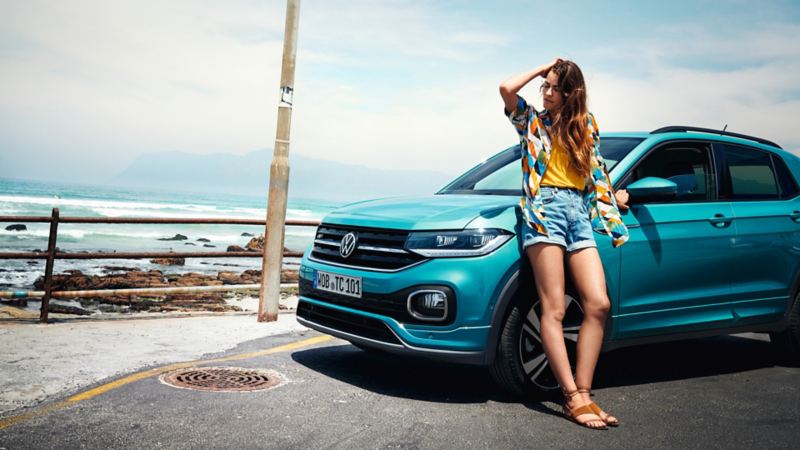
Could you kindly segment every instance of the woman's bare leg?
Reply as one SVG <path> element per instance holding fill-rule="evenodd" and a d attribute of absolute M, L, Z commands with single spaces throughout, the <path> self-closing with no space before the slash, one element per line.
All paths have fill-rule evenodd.
<path fill-rule="evenodd" d="M 606 318 L 610 309 L 610 303 L 607 293 L 605 278 L 602 263 L 596 248 L 591 247 L 569 253 L 567 257 L 567 263 L 584 310 L 584 318 L 580 328 L 577 344 L 575 384 L 584 389 L 591 389 L 594 374 L 602 345 Z M 584 393 L 582 398 L 587 404 L 590 400 L 589 393 Z"/>
<path fill-rule="evenodd" d="M 602 344 L 604 332 L 604 325 L 610 306 L 606 290 L 606 286 L 602 264 L 596 248 L 588 248 L 569 253 L 567 257 L 567 263 L 584 310 L 584 318 L 579 333 L 577 347 L 576 381 L 579 386 L 587 388 L 591 387 L 594 372 Z"/>
<path fill-rule="evenodd" d="M 572 373 L 564 341 L 563 328 L 562 322 L 565 314 L 565 307 L 564 248 L 556 244 L 539 243 L 526 248 L 526 252 L 530 261 L 534 274 L 538 296 L 542 307 L 540 320 L 542 345 L 554 375 L 562 389 L 567 392 L 571 392 L 577 389 Z M 605 423 L 600 420 L 599 416 L 592 414 L 581 415 L 580 421 L 592 427 L 604 427 Z M 572 409 L 588 402 L 584 401 L 581 396 L 575 396 L 568 403 L 568 407 Z"/>

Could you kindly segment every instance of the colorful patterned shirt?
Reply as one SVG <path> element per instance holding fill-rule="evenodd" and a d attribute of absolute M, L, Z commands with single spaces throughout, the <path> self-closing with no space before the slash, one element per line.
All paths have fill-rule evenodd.
<path fill-rule="evenodd" d="M 523 195 L 520 201 L 523 217 L 531 228 L 544 235 L 548 234 L 545 226 L 546 214 L 539 191 L 539 187 L 547 167 L 551 151 L 551 143 L 546 127 L 551 125 L 551 119 L 548 110 L 537 111 L 519 95 L 516 110 L 505 113 L 520 135 L 520 148 L 523 177 Z M 612 246 L 617 247 L 628 241 L 628 231 L 621 219 L 604 160 L 599 151 L 600 145 L 599 130 L 593 115 L 589 113 L 587 118 L 593 141 L 590 176 L 586 180 L 583 196 L 589 212 L 593 229 L 603 229 L 612 239 Z"/>

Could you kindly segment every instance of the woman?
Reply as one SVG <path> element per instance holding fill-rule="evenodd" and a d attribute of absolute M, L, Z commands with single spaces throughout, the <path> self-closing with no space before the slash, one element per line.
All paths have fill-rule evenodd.
<path fill-rule="evenodd" d="M 606 429 L 619 424 L 618 420 L 600 409 L 590 398 L 592 380 L 602 343 L 605 320 L 610 307 L 602 265 L 593 236 L 593 228 L 603 229 L 611 237 L 614 248 L 627 241 L 628 233 L 619 215 L 619 208 L 627 209 L 628 194 L 622 189 L 614 195 L 599 148 L 599 136 L 596 121 L 587 108 L 586 89 L 582 73 L 575 63 L 557 58 L 550 63 L 511 78 L 499 85 L 506 113 L 520 135 L 524 194 L 521 200 L 523 216 L 522 233 L 525 251 L 531 263 L 541 306 L 541 335 L 544 351 L 565 398 L 564 413 L 567 418 L 583 426 L 594 429 Z M 573 378 L 564 340 L 562 321 L 565 313 L 565 257 L 585 313 L 577 341 L 576 370 Z M 540 88 L 545 110 L 537 111 L 516 93 L 539 75 L 545 78 Z"/>

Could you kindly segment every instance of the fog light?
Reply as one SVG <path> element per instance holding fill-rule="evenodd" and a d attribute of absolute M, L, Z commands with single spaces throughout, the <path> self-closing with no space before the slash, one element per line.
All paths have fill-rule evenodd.
<path fill-rule="evenodd" d="M 438 290 L 420 290 L 411 293 L 408 297 L 407 308 L 410 314 L 416 319 L 428 321 L 442 321 L 446 319 L 448 312 L 448 298 L 445 292 Z"/>

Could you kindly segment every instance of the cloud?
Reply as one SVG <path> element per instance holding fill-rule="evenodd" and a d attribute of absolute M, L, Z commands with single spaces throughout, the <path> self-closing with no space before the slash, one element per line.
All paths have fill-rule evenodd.
<path fill-rule="evenodd" d="M 591 105 L 598 113 L 598 119 L 605 130 L 649 130 L 671 124 L 697 126 L 720 129 L 728 124 L 728 130 L 762 137 L 775 141 L 796 152 L 800 149 L 800 140 L 794 131 L 796 119 L 800 113 L 800 91 L 796 85 L 796 74 L 800 72 L 800 49 L 795 43 L 800 27 L 795 25 L 775 25 L 766 29 L 754 29 L 736 32 L 736 40 L 727 33 L 722 35 L 689 27 L 680 33 L 674 27 L 666 31 L 668 38 L 648 39 L 622 51 L 609 68 L 594 70 L 587 76 Z"/>
<path fill-rule="evenodd" d="M 284 1 L 235 2 L 136 1 L 66 1 L 0 2 L 0 177 L 35 171 L 56 176 L 93 177 L 120 170 L 142 152 L 177 150 L 200 154 L 218 152 L 243 153 L 273 145 L 276 118 L 284 20 Z M 372 1 L 306 1 L 301 6 L 296 87 L 291 151 L 308 156 L 379 167 L 426 168 L 455 174 L 514 142 L 517 137 L 501 113 L 497 86 L 501 80 L 550 57 L 521 45 L 543 29 L 509 29 L 517 11 L 482 11 L 468 2 Z M 800 70 L 799 26 L 796 22 L 754 21 L 750 26 L 708 27 L 692 21 L 666 21 L 634 39 L 624 33 L 575 38 L 579 44 L 551 50 L 580 61 L 588 80 L 591 105 L 603 130 L 649 130 L 669 124 L 705 126 L 758 135 L 798 150 L 794 121 L 800 114 L 800 93 L 795 79 Z M 529 100 L 538 103 L 538 93 L 530 86 L 522 91 Z"/>
<path fill-rule="evenodd" d="M 96 176 L 103 172 L 117 170 L 145 151 L 181 150 L 197 153 L 225 152 L 242 153 L 272 145 L 276 116 L 284 15 L 283 2 L 237 2 L 221 7 L 193 2 L 128 2 L 100 0 L 76 2 L 27 2 L 0 6 L 3 23 L 0 42 L 11 43 L 0 47 L 0 118 L 0 157 L 5 163 L 0 176 L 36 169 L 46 173 L 50 154 L 61 161 L 49 169 L 51 175 L 63 174 L 64 166 Z M 360 124 L 375 123 L 373 130 L 396 129 L 398 121 L 427 128 L 436 123 L 441 110 L 429 110 L 424 99 L 375 110 L 376 90 L 406 98 L 414 97 L 400 84 L 390 85 L 392 76 L 417 70 L 424 61 L 465 60 L 479 56 L 473 49 L 487 50 L 492 34 L 482 31 L 462 32 L 459 21 L 440 22 L 442 13 L 425 4 L 402 2 L 380 3 L 304 2 L 301 19 L 298 64 L 298 111 L 303 100 L 314 102 L 305 106 L 312 116 L 295 118 L 299 125 L 306 121 L 310 135 L 304 140 L 315 147 L 304 147 L 301 125 L 294 131 L 301 151 L 313 154 L 336 148 L 343 161 L 357 161 L 374 146 L 364 140 L 354 147 L 349 139 L 334 139 L 358 135 Z M 381 71 L 387 81 L 373 75 L 374 91 L 365 91 L 366 70 Z M 336 118 L 336 125 L 320 124 L 325 117 Z M 388 111 L 404 111 L 407 117 L 391 116 Z M 425 142 L 403 139 L 421 149 Z M 428 71 L 419 71 L 417 78 L 424 80 Z M 378 166 L 386 161 L 365 158 Z"/>
<path fill-rule="evenodd" d="M 27 166 L 42 167 L 47 155 L 84 160 L 85 172 L 113 170 L 134 159 L 139 152 L 177 149 L 203 153 L 218 151 L 246 152 L 264 144 L 265 123 L 274 128 L 283 22 L 262 8 L 247 7 L 214 9 L 184 2 L 30 2 L 2 5 L 3 25 L 0 40 L 26 44 L 5 47 L 0 55 L 0 88 L 3 101 L 0 108 L 2 152 L 14 151 L 18 171 L 26 165 L 18 145 L 29 153 Z M 259 27 L 267 38 L 244 42 L 230 30 L 247 30 Z M 0 175 L 8 175 L 10 163 Z"/>

